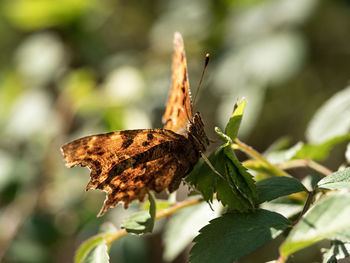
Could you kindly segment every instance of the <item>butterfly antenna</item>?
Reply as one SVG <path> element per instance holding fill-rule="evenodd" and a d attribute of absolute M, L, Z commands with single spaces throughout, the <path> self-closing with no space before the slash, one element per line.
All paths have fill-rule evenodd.
<path fill-rule="evenodd" d="M 210 55 L 208 52 L 205 57 L 205 62 L 201 77 L 199 84 L 197 88 L 196 92 L 192 105 L 192 113 L 194 108 L 194 107 L 197 96 L 202 82 L 204 77 L 205 72 L 207 68 L 207 66 L 209 62 Z"/>

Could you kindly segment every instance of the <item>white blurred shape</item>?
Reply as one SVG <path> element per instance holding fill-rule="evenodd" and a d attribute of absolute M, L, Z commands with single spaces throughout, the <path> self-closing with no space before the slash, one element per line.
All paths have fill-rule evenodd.
<path fill-rule="evenodd" d="M 348 143 L 347 146 L 346 153 L 345 151 L 345 156 L 347 163 L 349 163 L 350 165 L 350 143 Z"/>
<path fill-rule="evenodd" d="M 306 135 L 308 142 L 313 143 L 321 143 L 326 141 L 337 136 L 343 135 L 349 132 L 350 128 L 350 87 L 347 87 L 334 95 L 320 107 L 310 122 L 307 128 Z"/>
<path fill-rule="evenodd" d="M 320 2 L 316 0 L 275 0 L 271 1 L 262 1 L 261 5 L 256 5 L 256 7 L 245 10 L 241 10 L 232 16 L 231 25 L 232 29 L 236 34 L 230 38 L 230 40 L 239 39 L 239 41 L 249 41 L 250 38 L 255 38 L 259 36 L 265 35 L 274 31 L 282 26 L 289 25 L 297 25 L 302 23 L 310 16 Z"/>
<path fill-rule="evenodd" d="M 105 86 L 105 90 L 108 96 L 110 96 L 120 102 L 124 103 L 128 103 L 128 102 L 137 100 L 141 96 L 143 91 L 145 87 L 145 83 L 143 78 L 139 70 L 138 70 L 133 67 L 128 66 L 124 66 L 114 70 L 107 77 Z"/>
<path fill-rule="evenodd" d="M 66 63 L 65 49 L 62 43 L 57 36 L 51 33 L 40 33 L 29 36 L 18 48 L 15 57 L 16 64 L 19 71 L 26 79 L 28 84 L 29 81 L 30 85 L 39 86 L 46 84 L 51 79 L 55 76 L 56 72 L 60 70 Z"/>
<path fill-rule="evenodd" d="M 23 94 L 19 97 L 13 106 L 9 123 L 7 127 L 7 132 L 12 135 L 22 137 L 27 137 L 32 135 L 36 133 L 47 133 L 51 131 L 58 126 L 54 123 L 54 119 L 51 118 L 50 101 L 49 97 L 45 93 L 41 92 L 35 92 L 31 91 Z"/>
<path fill-rule="evenodd" d="M 130 108 L 132 109 L 127 109 L 127 110 L 124 116 L 125 122 L 125 129 L 147 129 L 152 127 L 151 121 L 150 120 L 147 114 L 143 111 L 135 108 Z"/>
<path fill-rule="evenodd" d="M 206 37 L 209 26 L 211 21 L 210 4 L 208 0 L 194 0 L 190 1 L 184 0 L 180 0 L 176 1 L 162 1 L 164 11 L 154 24 L 150 34 L 150 41 L 154 49 L 158 52 L 163 51 L 168 52 L 170 47 L 172 46 L 172 41 L 174 32 L 179 31 L 182 35 L 186 43 L 190 42 L 186 36 L 190 36 L 198 41 L 199 41 Z"/>

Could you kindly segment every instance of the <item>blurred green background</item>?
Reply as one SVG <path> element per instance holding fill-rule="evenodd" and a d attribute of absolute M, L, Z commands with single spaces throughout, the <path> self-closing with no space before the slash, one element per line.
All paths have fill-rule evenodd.
<path fill-rule="evenodd" d="M 237 98 L 244 96 L 249 101 L 239 137 L 260 151 L 264 151 L 271 143 L 282 136 L 291 136 L 291 141 L 306 140 L 305 133 L 308 122 L 323 102 L 347 85 L 350 75 L 350 2 L 345 0 L 320 1 L 314 0 L 195 0 L 191 1 L 81 0 L 0 0 L 0 261 L 5 262 L 71 262 L 76 248 L 84 240 L 96 233 L 103 222 L 110 221 L 119 226 L 122 219 L 130 212 L 117 207 L 101 218 L 95 218 L 104 200 L 104 193 L 97 191 L 85 192 L 89 171 L 81 168 L 66 170 L 59 149 L 63 143 L 81 136 L 123 129 L 161 127 L 161 117 L 170 87 L 171 74 L 172 38 L 175 31 L 182 32 L 187 54 L 190 81 L 193 91 L 198 84 L 206 51 L 212 55 L 195 110 L 201 111 L 209 137 L 215 139 L 214 126 L 224 127 Z M 161 223 L 156 233 L 141 238 L 129 236 L 112 245 L 111 262 L 162 262 Z M 255 259 L 248 258 L 243 262 L 260 262 L 273 259 L 278 255 L 274 252 L 263 258 L 263 251 L 257 254 Z M 334 154 L 327 164 L 333 170 L 345 159 Z M 173 262 L 186 262 L 188 250 L 176 258 Z M 309 253 L 293 262 L 308 262 Z"/>

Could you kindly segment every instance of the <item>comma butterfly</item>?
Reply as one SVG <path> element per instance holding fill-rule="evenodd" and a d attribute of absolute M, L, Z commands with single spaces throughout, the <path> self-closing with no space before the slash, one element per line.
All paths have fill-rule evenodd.
<path fill-rule="evenodd" d="M 174 36 L 174 51 L 172 70 L 172 86 L 165 112 L 163 116 L 164 129 L 147 129 L 119 131 L 103 134 L 94 135 L 81 138 L 68 143 L 62 146 L 61 150 L 69 168 L 78 165 L 89 167 L 91 171 L 89 183 L 85 189 L 101 189 L 107 193 L 107 197 L 98 216 L 102 216 L 108 209 L 115 206 L 122 201 L 125 209 L 134 200 L 143 200 L 148 191 L 153 190 L 157 192 L 167 189 L 172 192 L 178 189 L 182 178 L 190 172 L 210 143 L 204 131 L 204 126 L 199 112 L 194 114 L 190 94 L 186 60 L 183 41 L 181 34 L 177 32 Z"/>

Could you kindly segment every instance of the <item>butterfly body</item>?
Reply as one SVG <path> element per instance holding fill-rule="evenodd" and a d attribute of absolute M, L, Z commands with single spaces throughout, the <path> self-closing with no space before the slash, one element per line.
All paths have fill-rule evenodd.
<path fill-rule="evenodd" d="M 179 33 L 175 33 L 174 41 L 175 51 L 173 62 L 173 74 L 172 87 L 163 119 L 165 129 L 147 129 L 119 131 L 103 134 L 89 136 L 78 139 L 66 144 L 61 148 L 68 167 L 79 165 L 89 167 L 91 171 L 89 183 L 85 189 L 100 189 L 107 192 L 107 197 L 101 210 L 99 216 L 103 215 L 108 208 L 116 206 L 119 202 L 124 202 L 125 209 L 134 200 L 142 201 L 149 190 L 160 192 L 166 189 L 171 193 L 178 188 L 182 178 L 190 172 L 210 143 L 204 131 L 204 126 L 199 113 L 193 114 L 187 74 L 187 68 L 182 38 Z"/>

